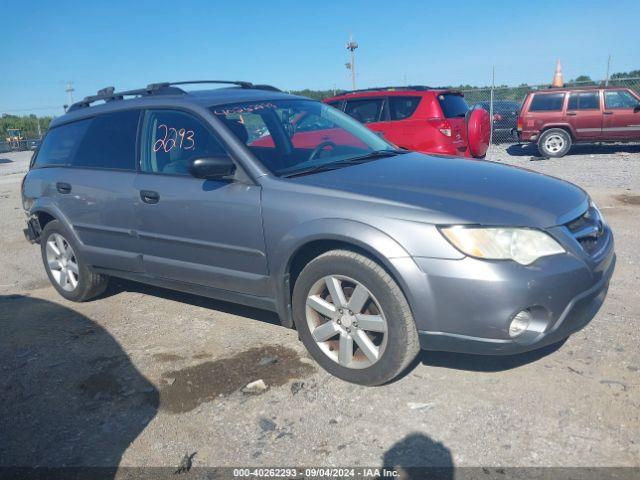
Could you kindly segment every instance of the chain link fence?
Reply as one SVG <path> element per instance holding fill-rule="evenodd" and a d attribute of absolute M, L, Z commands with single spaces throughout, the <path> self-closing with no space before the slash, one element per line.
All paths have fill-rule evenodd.
<path fill-rule="evenodd" d="M 517 125 L 517 120 L 521 105 L 527 93 L 531 91 L 549 89 L 549 85 L 523 85 L 516 87 L 497 86 L 492 88 L 461 89 L 470 107 L 483 108 L 492 113 L 493 118 L 492 127 L 492 143 L 499 144 L 517 143 L 517 139 L 511 132 Z M 640 95 L 640 77 L 633 78 L 613 78 L 606 81 L 596 81 L 574 82 L 566 83 L 565 87 L 581 87 L 606 85 L 630 88 Z"/>
<path fill-rule="evenodd" d="M 7 141 L 0 141 L 0 153 L 4 153 L 12 151 L 18 151 L 35 150 L 40 142 L 40 138 L 33 138 L 31 139 L 24 139 L 17 141 L 5 142 Z"/>
<path fill-rule="evenodd" d="M 492 127 L 492 144 L 506 144 L 517 143 L 517 138 L 512 134 L 512 130 L 516 128 L 520 107 L 527 93 L 531 91 L 549 89 L 549 84 L 544 85 L 523 85 L 515 87 L 499 86 L 493 87 L 466 89 L 462 89 L 469 106 L 477 108 L 483 108 L 491 113 L 493 118 Z M 633 78 L 614 78 L 604 81 L 570 82 L 564 86 L 569 87 L 597 86 L 604 85 L 630 88 L 640 95 L 640 77 Z M 0 138 L 0 153 L 15 150 L 24 150 L 35 149 L 40 140 L 36 138 L 30 139 L 22 139 L 17 142 L 6 142 L 4 138 Z"/>

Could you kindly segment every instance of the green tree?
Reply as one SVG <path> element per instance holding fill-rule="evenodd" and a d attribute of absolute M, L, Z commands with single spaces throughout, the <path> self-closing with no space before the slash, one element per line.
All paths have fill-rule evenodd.
<path fill-rule="evenodd" d="M 610 78 L 614 79 L 627 78 L 636 78 L 640 77 L 640 70 L 633 70 L 629 72 L 620 72 L 612 74 Z"/>
<path fill-rule="evenodd" d="M 8 135 L 7 132 L 8 129 L 17 129 L 21 131 L 21 134 L 24 139 L 29 139 L 38 138 L 38 123 L 42 134 L 47 130 L 52 118 L 48 116 L 42 117 L 38 117 L 34 114 L 21 116 L 4 114 L 0 117 L 0 142 L 5 141 Z"/>

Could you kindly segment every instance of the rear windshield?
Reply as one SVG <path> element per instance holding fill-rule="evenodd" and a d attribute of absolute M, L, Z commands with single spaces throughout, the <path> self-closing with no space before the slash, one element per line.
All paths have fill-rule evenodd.
<path fill-rule="evenodd" d="M 563 106 L 564 98 L 565 93 L 556 93 L 552 94 L 535 94 L 531 102 L 529 110 L 533 112 L 538 111 L 561 111 Z"/>
<path fill-rule="evenodd" d="M 447 93 L 438 95 L 438 100 L 442 111 L 445 118 L 465 117 L 466 114 L 469 108 L 467 103 L 463 96 L 456 94 Z"/>

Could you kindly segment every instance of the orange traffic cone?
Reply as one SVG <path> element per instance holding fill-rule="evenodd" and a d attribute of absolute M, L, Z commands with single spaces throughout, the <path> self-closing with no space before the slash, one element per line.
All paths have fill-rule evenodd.
<path fill-rule="evenodd" d="M 552 87 L 562 87 L 564 86 L 562 70 L 560 60 L 557 60 L 557 63 L 552 83 Z"/>

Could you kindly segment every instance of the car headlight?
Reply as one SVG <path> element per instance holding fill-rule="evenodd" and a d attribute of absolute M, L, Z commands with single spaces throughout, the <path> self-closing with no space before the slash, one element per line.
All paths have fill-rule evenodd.
<path fill-rule="evenodd" d="M 529 265 L 540 257 L 563 253 L 565 249 L 549 235 L 539 230 L 524 228 L 508 228 L 492 227 L 488 228 L 459 226 L 440 228 L 443 235 L 459 250 L 469 256 L 484 259 L 508 259 L 513 260 L 523 265 Z"/>

